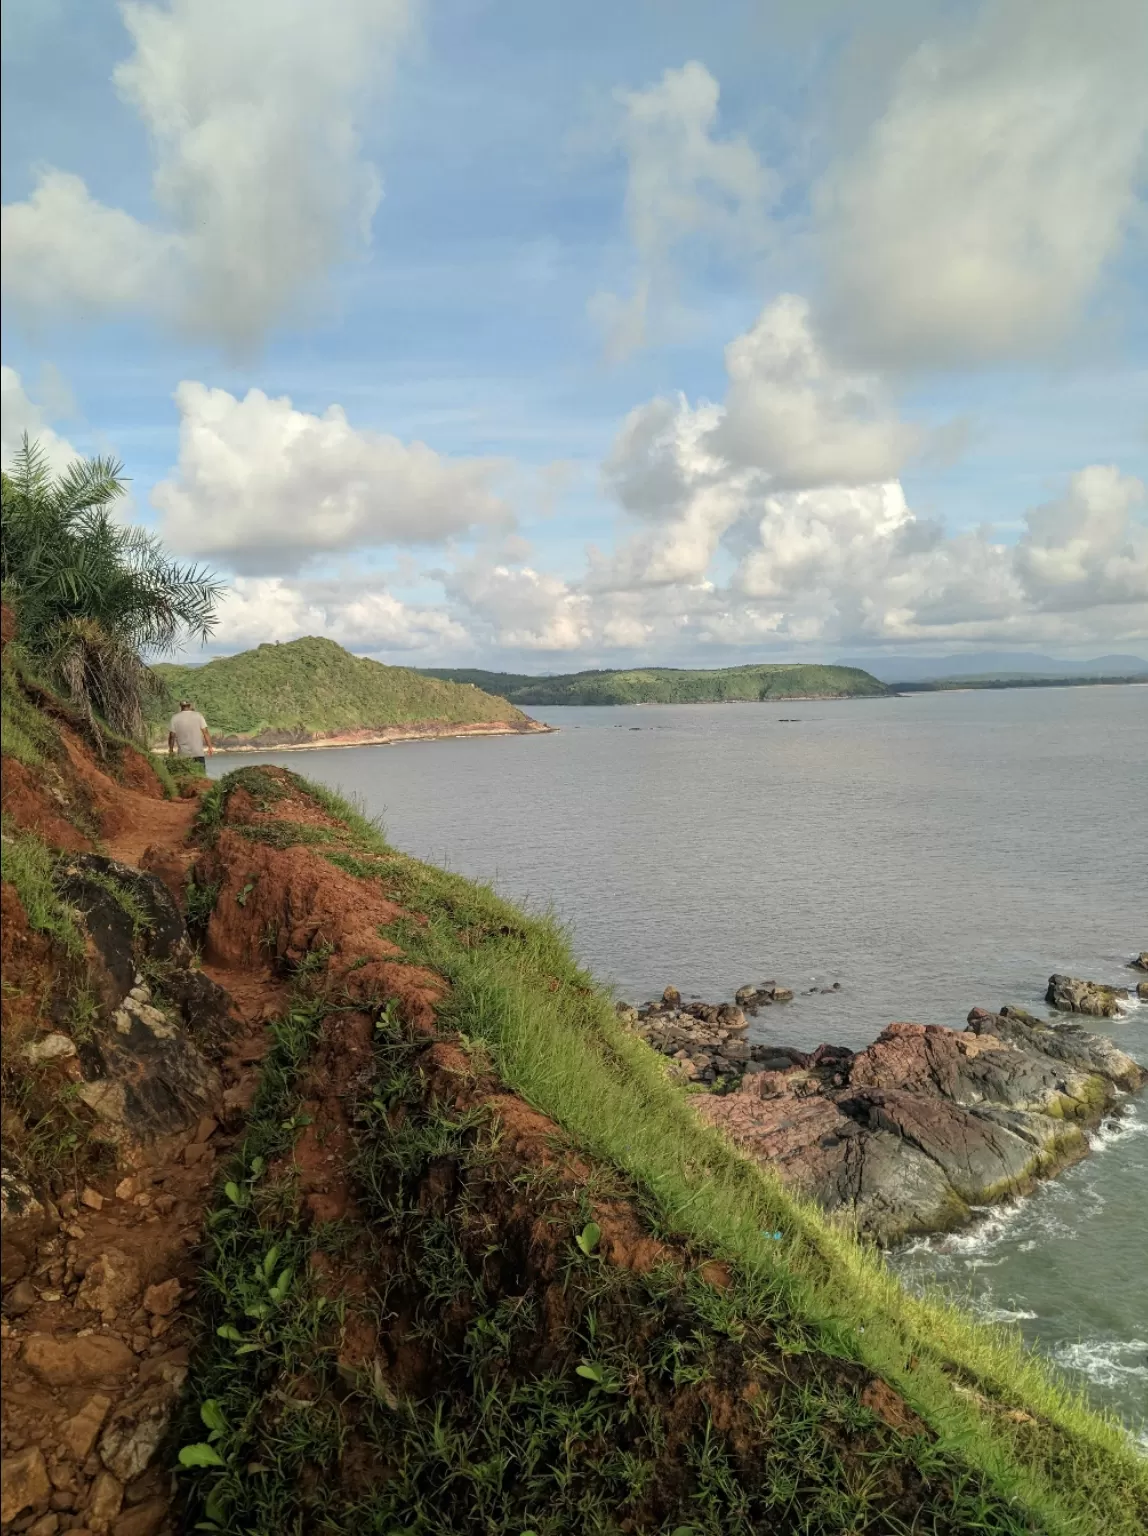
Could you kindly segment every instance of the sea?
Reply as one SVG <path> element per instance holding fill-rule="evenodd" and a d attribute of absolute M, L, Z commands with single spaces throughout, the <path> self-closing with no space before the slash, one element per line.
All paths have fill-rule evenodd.
<path fill-rule="evenodd" d="M 877 700 L 532 709 L 554 734 L 453 740 L 265 755 L 359 799 L 400 849 L 491 885 L 534 910 L 555 913 L 584 963 L 621 999 L 639 1002 L 674 984 L 688 997 L 728 1000 L 739 986 L 773 979 L 794 989 L 794 1001 L 759 1014 L 749 1038 L 809 1048 L 824 1040 L 860 1049 L 895 1019 L 963 1027 L 969 1008 L 1016 1004 L 1041 1014 L 1048 975 L 1057 971 L 1125 986 L 1137 983 L 1127 959 L 1148 947 L 1148 685 L 925 693 Z M 1092 1156 L 1028 1197 L 981 1214 L 966 1231 L 904 1245 L 888 1261 L 912 1287 L 940 1286 L 985 1317 L 1011 1324 L 1148 1444 L 1148 1093 L 1128 1101 L 1092 1135 Z M 1099 1026 L 1148 1065 L 1148 1005 Z M 219 754 L 211 761 L 214 775 L 253 759 Z"/>

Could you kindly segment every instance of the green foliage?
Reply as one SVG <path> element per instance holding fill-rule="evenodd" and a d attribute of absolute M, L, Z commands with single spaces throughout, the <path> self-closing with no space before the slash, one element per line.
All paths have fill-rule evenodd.
<path fill-rule="evenodd" d="M 220 887 L 218 882 L 199 883 L 191 879 L 184 888 L 184 913 L 188 931 L 200 938 L 206 930 L 208 923 L 217 903 Z"/>
<path fill-rule="evenodd" d="M 29 697 L 22 684 L 18 644 L 9 644 L 4 651 L 0 674 L 0 734 L 4 755 L 14 758 L 30 768 L 39 767 L 59 759 L 61 751 L 58 735 L 48 717 Z"/>
<path fill-rule="evenodd" d="M 426 675 L 479 687 L 521 706 L 599 705 L 744 701 L 751 702 L 824 697 L 884 697 L 892 691 L 870 674 L 858 668 L 797 664 L 755 664 L 717 669 L 648 668 L 619 671 L 605 670 L 541 677 L 466 669 L 424 669 Z"/>
<path fill-rule="evenodd" d="M 576 1244 L 584 1255 L 589 1256 L 594 1253 L 598 1246 L 601 1236 L 600 1226 L 593 1222 L 588 1222 L 575 1237 Z"/>
<path fill-rule="evenodd" d="M 205 768 L 198 759 L 169 754 L 166 758 L 156 755 L 155 760 L 157 766 L 162 764 L 173 781 L 185 779 L 202 779 L 207 777 Z"/>
<path fill-rule="evenodd" d="M 74 909 L 63 900 L 56 887 L 55 874 L 58 858 L 35 833 L 18 828 L 7 817 L 0 824 L 0 879 L 13 885 L 23 905 L 30 927 L 54 941 L 66 955 L 79 959 L 84 953 L 84 939 Z"/>
<path fill-rule="evenodd" d="M 265 644 L 256 649 L 194 667 L 160 664 L 154 669 L 166 692 L 148 708 L 154 740 L 166 739 L 167 719 L 179 697 L 190 697 L 208 721 L 217 745 L 252 743 L 267 747 L 300 743 L 313 736 L 358 729 L 371 730 L 402 726 L 447 726 L 495 721 L 520 722 L 525 718 L 502 698 L 493 698 L 473 688 L 436 680 L 410 670 L 354 656 L 330 640 L 312 637 L 282 644 Z"/>
<path fill-rule="evenodd" d="M 90 721 L 97 713 L 120 733 L 136 739 L 142 732 L 142 703 L 154 680 L 140 658 L 146 653 L 171 653 L 186 637 L 207 639 L 214 625 L 214 611 L 223 587 L 203 569 L 171 562 L 152 533 L 116 522 L 110 510 L 126 489 L 121 465 L 109 459 L 77 460 L 59 476 L 52 476 L 45 453 L 25 436 L 11 468 L 2 478 L 3 531 L 0 540 L 0 560 L 5 597 L 16 603 L 22 642 L 67 689 L 74 703 Z"/>
<path fill-rule="evenodd" d="M 321 1006 L 296 1004 L 281 1026 L 246 1139 L 210 1224 L 211 1248 L 204 1286 L 211 1335 L 191 1382 L 199 1420 L 188 1414 L 180 1460 L 203 1530 L 323 1529 L 331 1536 L 404 1532 L 427 1536 L 565 1536 L 572 1531 L 691 1530 L 702 1536 L 751 1536 L 760 1529 L 820 1536 L 899 1529 L 887 1521 L 889 1490 L 901 1491 L 909 1462 L 924 1530 L 1025 1536 L 1028 1518 L 927 1442 L 888 1433 L 856 1399 L 856 1373 L 814 1353 L 773 1286 L 749 1283 L 718 1293 L 689 1268 L 670 1264 L 644 1276 L 574 1257 L 557 1278 L 558 1312 L 547 1315 L 544 1270 L 534 1280 L 516 1244 L 538 1227 L 571 1230 L 579 1192 L 560 1178 L 513 1189 L 499 1164 L 500 1127 L 484 1109 L 455 1113 L 429 1099 L 418 1065 L 427 1044 L 388 1018 L 375 1030 L 376 1074 L 357 1109 L 357 1178 L 364 1217 L 358 1237 L 304 1227 L 267 1181 L 266 1170 L 296 1123 L 297 1082 L 323 1014 Z M 391 1376 L 386 1346 L 358 1366 L 340 1363 L 347 1301 L 314 1292 L 311 1255 L 356 1240 L 352 1268 L 376 1293 L 356 1303 L 361 1324 L 403 1318 L 406 1353 L 420 1353 L 429 1390 L 404 1392 Z M 748 1369 L 767 1385 L 755 1406 L 751 1456 L 719 1428 L 705 1404 Z M 347 1481 L 344 1460 L 352 1444 L 366 1475 Z M 524 1231 L 520 1239 L 499 1205 L 509 1197 Z M 780 1353 L 775 1342 L 784 1325 L 789 1342 Z"/>
<path fill-rule="evenodd" d="M 132 886 L 110 874 L 99 869 L 85 869 L 83 879 L 86 886 L 100 888 L 132 924 L 133 936 L 137 939 L 154 926 L 154 919 Z"/>

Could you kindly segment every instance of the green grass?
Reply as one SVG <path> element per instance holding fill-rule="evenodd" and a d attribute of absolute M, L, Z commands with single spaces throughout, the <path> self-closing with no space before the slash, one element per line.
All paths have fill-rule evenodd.
<path fill-rule="evenodd" d="M 58 856 L 34 833 L 19 828 L 6 816 L 0 826 L 0 879 L 12 884 L 19 896 L 31 928 L 58 944 L 65 955 L 77 959 L 84 954 L 84 940 L 75 911 L 59 894 L 55 879 Z"/>
<path fill-rule="evenodd" d="M 1013 1332 L 981 1324 L 940 1298 L 909 1295 L 877 1254 L 745 1159 L 694 1116 L 685 1093 L 667 1079 L 657 1055 L 618 1024 L 610 1000 L 575 963 L 563 934 L 549 920 L 529 917 L 488 891 L 390 850 L 379 832 L 332 794 L 292 777 L 291 782 L 355 828 L 342 848 L 314 850 L 351 873 L 375 880 L 426 923 L 403 922 L 385 930 L 411 960 L 437 970 L 451 983 L 438 1020 L 492 1060 L 502 1080 L 553 1119 L 610 1174 L 634 1192 L 654 1227 L 730 1264 L 738 1278 L 736 1306 L 765 1305 L 770 1327 L 788 1352 L 870 1371 L 892 1384 L 935 1433 L 935 1444 L 912 1441 L 917 1470 L 947 1466 L 946 1485 L 979 1502 L 964 1512 L 960 1530 L 1035 1530 L 1063 1536 L 1134 1536 L 1148 1520 L 1148 1470 L 1120 1425 L 1096 1412 Z M 379 1422 L 378 1434 L 401 1435 L 410 1467 L 409 1498 L 415 1497 L 427 1456 L 466 1428 L 448 1417 L 434 1424 Z M 372 1225 L 383 1226 L 394 1179 L 420 1147 L 388 1145 L 381 1120 L 368 1142 L 384 1166 L 362 1181 L 379 1199 Z M 770 1434 L 796 1434 L 794 1453 L 810 1444 L 806 1421 L 792 1404 Z M 828 1504 L 808 1531 L 863 1530 L 844 1506 L 829 1524 Z M 420 1276 L 436 1265 L 458 1266 L 443 1245 L 416 1260 Z M 513 1421 L 550 1411 L 540 1400 L 513 1397 Z M 832 1398 L 824 1384 L 806 1384 L 821 1424 Z M 439 1479 L 459 1479 L 470 1452 L 440 1461 Z M 719 1521 L 697 1530 L 740 1530 L 728 1508 Z M 490 1455 L 526 1455 L 520 1443 L 502 1440 Z M 728 1490 L 730 1473 L 716 1466 L 704 1474 Z M 823 1468 L 818 1487 L 843 1486 L 836 1472 Z M 387 1531 L 403 1526 L 368 1523 L 331 1527 Z M 480 1381 L 472 1378 L 464 1401 L 481 1400 Z M 219 788 L 221 818 L 228 789 L 227 779 Z M 612 1529 L 584 1521 L 570 1529 Z M 391 1062 L 383 1080 L 402 1077 Z M 379 1093 L 388 1118 L 395 1105 Z M 481 1529 L 515 1531 L 506 1522 Z"/>
<path fill-rule="evenodd" d="M 811 697 L 884 697 L 891 691 L 870 674 L 858 668 L 797 664 L 755 664 L 717 669 L 646 668 L 621 671 L 603 670 L 545 677 L 488 672 L 471 669 L 425 669 L 426 675 L 469 684 L 503 696 L 517 705 L 609 705 L 642 703 L 759 702 Z"/>
<path fill-rule="evenodd" d="M 210 1333 L 193 1367 L 179 1459 L 196 1528 L 228 1532 L 321 1530 L 329 1536 L 508 1536 L 653 1530 L 706 1536 L 911 1530 L 893 1506 L 908 1485 L 910 1514 L 926 1514 L 916 1530 L 1031 1536 L 1034 1527 L 973 1474 L 927 1444 L 883 1430 L 834 1361 L 823 1359 L 772 1283 L 747 1282 L 723 1293 L 678 1263 L 639 1276 L 603 1263 L 589 1215 L 593 1199 L 635 1195 L 625 1181 L 597 1172 L 581 1190 L 537 1168 L 528 1183 L 508 1181 L 500 1161 L 501 1128 L 485 1109 L 459 1113 L 428 1099 L 418 1065 L 427 1040 L 411 1038 L 385 1013 L 376 1027 L 376 1072 L 356 1105 L 357 1177 L 363 1224 L 307 1228 L 297 1217 L 290 1172 L 280 1162 L 300 1122 L 299 1079 L 331 1005 L 302 992 L 274 1028 L 275 1042 L 243 1142 L 212 1218 L 200 1289 Z M 418 1353 L 429 1391 L 406 1390 L 387 1367 L 387 1351 L 349 1367 L 338 1358 L 350 1314 L 385 1333 L 397 1320 L 407 1354 Z M 554 1233 L 561 1322 L 545 1316 L 543 1282 L 530 1282 L 514 1220 L 528 1228 L 540 1222 Z M 720 1430 L 708 1406 L 743 1378 L 756 1382 L 759 1398 L 743 1415 L 743 1432 L 757 1430 L 749 1451 Z M 351 1297 L 314 1283 L 314 1263 L 325 1254 L 358 1282 Z M 443 1201 L 427 1194 L 449 1169 L 455 1194 Z"/>
<path fill-rule="evenodd" d="M 356 657 L 328 639 L 308 638 L 283 644 L 271 644 L 195 667 L 160 664 L 153 669 L 167 689 L 166 697 L 149 704 L 149 718 L 155 741 L 166 741 L 167 723 L 182 697 L 190 697 L 207 720 L 217 746 L 255 740 L 268 746 L 351 729 L 439 724 L 443 726 L 501 721 L 521 722 L 521 713 L 503 699 L 491 697 L 472 687 L 443 682 L 406 669 Z"/>
<path fill-rule="evenodd" d="M 15 646 L 11 644 L 5 648 L 0 677 L 0 735 L 5 756 L 10 756 L 31 769 L 58 760 L 61 752 L 58 734 L 49 718 L 30 700 L 21 684 L 20 667 Z"/>

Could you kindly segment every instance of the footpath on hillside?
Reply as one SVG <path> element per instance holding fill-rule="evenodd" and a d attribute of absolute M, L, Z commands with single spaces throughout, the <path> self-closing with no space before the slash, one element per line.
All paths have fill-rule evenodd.
<path fill-rule="evenodd" d="M 578 967 L 559 933 L 480 888 L 400 854 L 346 804 L 282 769 L 252 766 L 165 800 L 149 763 L 128 748 L 99 761 L 74 722 L 54 714 L 37 762 L 5 759 L 6 853 L 20 851 L 22 887 L 4 877 L 5 1069 L 18 1060 L 21 1170 L 35 1168 L 46 1132 L 75 1138 L 40 1182 L 4 1175 L 3 1529 L 40 1536 L 172 1536 L 189 1529 L 358 1536 L 359 1531 L 564 1536 L 570 1532 L 838 1536 L 838 1532 L 1134 1533 L 1148 1521 L 1148 1484 L 1120 1429 L 1091 1415 L 1015 1344 L 902 1292 L 848 1236 L 796 1202 L 701 1121 L 690 1098 Z"/>

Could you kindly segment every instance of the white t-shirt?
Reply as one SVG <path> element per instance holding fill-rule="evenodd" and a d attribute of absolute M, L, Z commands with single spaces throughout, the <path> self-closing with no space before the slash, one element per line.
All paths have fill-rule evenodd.
<path fill-rule="evenodd" d="M 181 710 L 172 717 L 169 730 L 175 737 L 179 756 L 200 757 L 206 755 L 203 735 L 207 722 L 201 714 L 193 710 Z"/>

